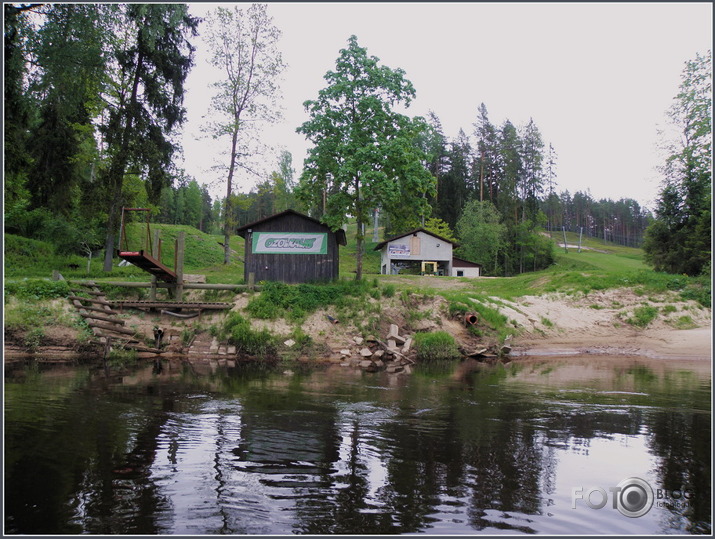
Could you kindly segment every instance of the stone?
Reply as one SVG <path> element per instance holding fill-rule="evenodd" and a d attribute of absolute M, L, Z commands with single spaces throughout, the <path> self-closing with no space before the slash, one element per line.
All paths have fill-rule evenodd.
<path fill-rule="evenodd" d="M 401 344 L 405 342 L 404 338 L 399 336 L 399 329 L 397 325 L 396 324 L 392 324 L 391 323 L 390 328 L 388 335 L 388 343 L 392 340 L 393 340 L 397 343 Z"/>
<path fill-rule="evenodd" d="M 382 358 L 384 356 L 385 352 L 384 350 L 380 349 L 378 350 L 376 350 L 372 355 L 373 358 L 378 359 Z"/>
<path fill-rule="evenodd" d="M 358 345 L 361 345 L 364 341 L 364 339 L 362 337 L 358 336 L 354 338 L 354 342 Z"/>
<path fill-rule="evenodd" d="M 348 357 L 351 356 L 351 351 L 348 349 L 342 349 L 340 352 L 341 355 L 344 356 Z"/>
<path fill-rule="evenodd" d="M 396 373 L 403 372 L 404 368 L 401 366 L 396 365 L 392 365 L 387 367 L 386 372 L 393 374 Z"/>
<path fill-rule="evenodd" d="M 285 346 L 289 347 L 289 348 L 294 346 L 296 343 L 297 342 L 292 339 L 289 339 L 284 342 L 284 343 Z"/>
<path fill-rule="evenodd" d="M 374 354 L 373 353 L 369 348 L 366 347 L 361 349 L 360 354 L 363 357 L 370 357 Z"/>
<path fill-rule="evenodd" d="M 413 338 L 409 337 L 405 340 L 402 350 L 403 355 L 404 354 L 407 353 L 410 349 L 412 343 L 412 339 Z"/>
<path fill-rule="evenodd" d="M 370 368 L 374 366 L 373 362 L 369 360 L 363 360 L 365 361 L 361 361 L 359 364 L 360 367 L 365 369 Z"/>

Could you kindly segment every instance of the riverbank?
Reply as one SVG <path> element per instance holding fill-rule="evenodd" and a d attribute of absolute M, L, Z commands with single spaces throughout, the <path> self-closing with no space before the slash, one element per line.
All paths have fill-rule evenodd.
<path fill-rule="evenodd" d="M 661 297 L 645 299 L 629 289 L 619 289 L 574 296 L 556 295 L 528 296 L 507 304 L 503 311 L 519 322 L 523 330 L 515 342 L 514 354 L 518 356 L 579 355 L 641 356 L 658 359 L 712 360 L 712 348 L 711 311 L 696 302 L 679 300 L 675 294 L 667 294 Z M 644 307 L 644 302 L 658 313 L 644 328 L 633 324 L 637 309 Z"/>
<path fill-rule="evenodd" d="M 694 301 L 684 301 L 675 292 L 646 297 L 624 288 L 589 293 L 524 296 L 512 301 L 494 297 L 489 299 L 491 308 L 497 309 L 514 329 L 510 343 L 512 347 L 511 357 L 583 355 L 635 356 L 661 359 L 712 360 L 711 310 Z M 266 330 L 277 338 L 279 355 L 285 358 L 343 363 L 363 358 L 365 331 L 360 318 L 335 320 L 335 311 L 329 308 L 319 310 L 308 316 L 297 326 L 281 318 L 274 320 L 250 320 L 256 330 Z M 443 331 L 451 334 L 460 349 L 470 351 L 501 345 L 495 336 L 488 334 L 488 322 L 479 319 L 474 329 L 467 327 L 461 314 L 450 314 L 450 302 L 438 294 L 413 294 L 405 305 L 405 296 L 369 300 L 375 307 L 379 302 L 379 316 L 375 316 L 374 336 L 387 343 L 390 326 L 396 325 L 402 337 L 410 337 L 419 332 Z M 206 314 L 199 318 L 184 321 L 158 314 L 127 311 L 123 316 L 127 325 L 148 338 L 156 325 L 165 328 L 165 343 L 170 347 L 166 356 L 196 357 L 212 353 L 230 356 L 236 353 L 226 346 L 221 354 L 220 344 L 211 335 L 211 328 L 221 324 L 224 314 Z M 23 345 L 23 334 L 5 331 L 5 359 L 52 356 L 70 357 L 73 353 L 95 354 L 98 349 L 88 345 L 77 328 L 58 325 L 45 328 L 43 341 L 32 350 Z M 234 296 L 232 311 L 243 313 L 252 296 L 244 293 Z M 310 343 L 307 347 L 295 342 L 296 330 Z M 57 308 L 71 309 L 67 301 L 55 300 Z M 644 313 L 653 318 L 642 319 Z M 462 281 L 452 281 L 462 287 Z"/>

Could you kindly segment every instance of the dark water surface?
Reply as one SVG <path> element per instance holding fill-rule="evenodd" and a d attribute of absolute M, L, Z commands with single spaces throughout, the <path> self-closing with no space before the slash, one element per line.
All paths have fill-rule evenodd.
<path fill-rule="evenodd" d="M 423 367 L 411 375 L 365 374 L 342 368 L 285 371 L 214 367 L 201 374 L 195 368 L 175 366 L 157 375 L 143 368 L 122 376 L 84 367 L 45 368 L 32 365 L 5 370 L 5 533 L 38 534 L 458 534 L 531 533 L 560 534 L 711 533 L 711 365 L 636 359 L 594 357 L 521 359 L 507 365 L 489 366 L 461 362 Z M 632 476 L 646 481 L 654 493 L 654 507 L 643 516 L 630 518 L 613 506 L 613 488 Z"/>

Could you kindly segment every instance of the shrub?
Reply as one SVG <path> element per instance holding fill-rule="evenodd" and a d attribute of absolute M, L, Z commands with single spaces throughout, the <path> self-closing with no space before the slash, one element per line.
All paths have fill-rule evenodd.
<path fill-rule="evenodd" d="M 426 361 L 442 360 L 453 359 L 459 355 L 459 353 L 454 338 L 448 333 L 444 331 L 437 331 L 428 333 L 417 333 L 415 336 L 415 347 L 418 359 Z"/>
<path fill-rule="evenodd" d="M 280 282 L 269 282 L 264 285 L 261 294 L 250 301 L 246 309 L 254 318 L 267 319 L 276 319 L 282 317 L 294 321 L 299 321 L 319 308 L 329 305 L 343 306 L 347 303 L 355 303 L 345 298 L 356 298 L 365 296 L 371 292 L 371 286 L 365 281 L 340 281 L 329 284 L 306 284 L 290 285 Z"/>
<path fill-rule="evenodd" d="M 383 287 L 382 294 L 384 297 L 389 298 L 393 297 L 395 295 L 396 289 L 395 285 L 392 284 L 388 284 Z"/>
<path fill-rule="evenodd" d="M 22 281 L 6 282 L 4 288 L 6 296 L 15 296 L 22 299 L 37 301 L 67 297 L 69 294 L 69 287 L 66 281 L 55 281 L 40 279 L 32 279 Z"/>
<path fill-rule="evenodd" d="M 634 309 L 633 316 L 627 319 L 626 322 L 632 325 L 643 328 L 647 327 L 658 315 L 658 308 L 650 306 L 642 306 Z"/>
<path fill-rule="evenodd" d="M 227 338 L 230 343 L 236 346 L 239 353 L 266 358 L 273 358 L 276 354 L 275 338 L 266 330 L 255 330 L 251 327 L 250 322 L 238 313 L 232 311 L 227 318 L 224 324 L 221 334 L 223 338 Z"/>

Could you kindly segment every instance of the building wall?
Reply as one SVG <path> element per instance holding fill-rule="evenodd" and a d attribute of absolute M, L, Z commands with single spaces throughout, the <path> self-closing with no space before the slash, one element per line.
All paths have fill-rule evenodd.
<path fill-rule="evenodd" d="M 451 275 L 456 277 L 457 276 L 472 278 L 476 277 L 480 277 L 480 267 L 457 267 L 453 266 Z M 461 275 L 457 274 L 462 271 Z"/>
<path fill-rule="evenodd" d="M 297 215 L 290 214 L 256 225 L 250 232 L 246 231 L 245 244 L 245 263 L 244 278 L 247 283 L 249 273 L 254 272 L 256 282 L 263 281 L 280 281 L 288 283 L 297 283 L 317 281 L 329 281 L 339 277 L 339 255 L 336 234 L 332 232 L 326 227 L 314 222 L 304 219 Z M 306 232 L 327 233 L 327 254 L 285 254 L 253 253 L 253 243 L 256 232 Z"/>
<path fill-rule="evenodd" d="M 405 236 L 391 241 L 384 246 L 381 251 L 381 268 L 387 268 L 387 273 L 389 273 L 392 261 L 442 261 L 447 263 L 447 267 L 450 268 L 453 255 L 452 244 L 420 231 L 413 235 Z"/>

